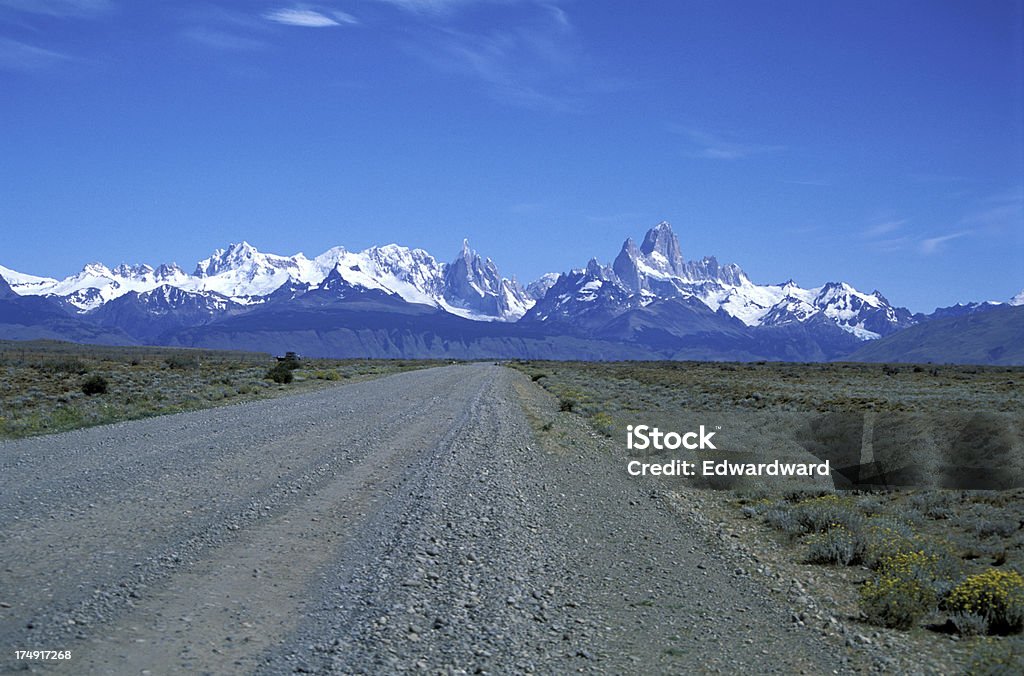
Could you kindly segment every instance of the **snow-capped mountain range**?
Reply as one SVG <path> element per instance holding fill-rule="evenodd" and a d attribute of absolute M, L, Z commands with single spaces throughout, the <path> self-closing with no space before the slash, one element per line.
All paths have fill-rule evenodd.
<path fill-rule="evenodd" d="M 721 311 L 751 327 L 805 323 L 815 318 L 825 319 L 861 340 L 874 339 L 913 324 L 914 320 L 909 310 L 893 307 L 877 290 L 868 295 L 843 282 L 831 282 L 816 288 L 801 288 L 791 280 L 781 284 L 760 285 L 753 283 L 737 264 L 722 265 L 712 256 L 696 261 L 684 262 L 679 242 L 670 225 L 663 222 L 648 231 L 641 245 L 628 238 L 611 266 L 592 260 L 586 268 L 574 271 L 557 282 L 557 293 L 540 298 L 528 317 L 543 321 L 553 318 L 569 319 L 582 311 L 581 306 L 594 303 L 612 306 L 605 313 L 613 315 L 631 308 L 642 307 L 659 300 L 673 298 L 696 298 L 713 311 Z"/>
<path fill-rule="evenodd" d="M 581 349 L 585 358 L 743 358 L 832 359 L 850 353 L 861 342 L 881 338 L 930 319 L 967 314 L 1006 304 L 992 302 L 953 306 L 925 316 L 894 306 L 879 292 L 864 293 L 841 281 L 805 289 L 791 280 L 778 284 L 757 284 L 736 264 L 721 265 L 713 256 L 687 261 L 673 228 L 663 221 L 648 231 L 639 245 L 628 238 L 610 265 L 592 259 L 585 267 L 562 273 L 549 273 L 522 288 L 516 280 L 502 277 L 493 261 L 478 254 L 465 241 L 454 260 L 442 263 L 425 251 L 392 244 L 351 252 L 339 245 L 313 258 L 263 253 L 244 241 L 215 251 L 188 273 L 175 264 L 106 266 L 97 262 L 62 280 L 29 275 L 0 266 L 0 300 L 10 306 L 7 322 L 0 306 L 0 336 L 62 337 L 71 317 L 76 321 L 73 336 L 87 335 L 93 340 L 277 349 L 266 333 L 273 331 L 287 348 L 280 324 L 302 314 L 320 338 L 304 336 L 304 350 L 329 356 L 360 354 L 359 349 L 381 355 L 490 354 L 466 342 L 489 341 L 487 350 L 507 355 L 532 354 L 574 359 Z M 320 350 L 316 340 L 340 330 L 349 331 L 341 348 L 336 341 Z M 29 331 L 33 316 L 45 316 L 49 332 Z M 1008 304 L 1024 305 L 1024 290 Z M 239 345 L 240 336 L 259 336 Z M 351 332 L 376 331 L 371 338 Z"/>
<path fill-rule="evenodd" d="M 318 288 L 332 275 L 355 288 L 378 290 L 411 303 L 430 305 L 468 319 L 514 321 L 523 315 L 534 301 L 515 281 L 501 278 L 493 261 L 481 258 L 465 241 L 459 255 L 452 263 L 440 263 L 424 250 L 407 248 L 392 244 L 353 253 L 337 246 L 311 259 L 301 253 L 285 256 L 261 252 L 246 242 L 231 245 L 226 249 L 218 249 L 209 257 L 199 262 L 189 275 L 174 263 L 154 268 L 146 264 L 120 265 L 111 269 L 100 263 L 89 263 L 78 273 L 61 280 L 22 274 L 0 266 L 0 274 L 17 294 L 59 298 L 82 313 L 95 311 L 109 302 L 130 293 L 149 294 L 160 289 L 170 303 L 169 289 L 208 296 L 228 305 L 248 306 L 267 302 L 274 292 L 290 285 L 302 292 Z"/>

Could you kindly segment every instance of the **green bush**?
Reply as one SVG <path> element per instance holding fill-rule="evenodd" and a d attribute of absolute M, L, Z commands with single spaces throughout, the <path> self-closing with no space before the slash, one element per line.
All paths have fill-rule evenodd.
<path fill-rule="evenodd" d="M 98 375 L 94 375 L 82 381 L 81 388 L 83 393 L 90 396 L 98 394 L 105 394 L 108 390 L 108 381 L 102 376 Z"/>
<path fill-rule="evenodd" d="M 291 383 L 294 379 L 293 370 L 283 363 L 279 363 L 268 370 L 266 374 L 266 378 L 278 384 L 286 384 Z"/>

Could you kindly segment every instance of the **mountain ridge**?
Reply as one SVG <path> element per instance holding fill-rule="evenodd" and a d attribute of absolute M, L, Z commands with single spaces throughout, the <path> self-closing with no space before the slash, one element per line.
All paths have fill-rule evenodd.
<path fill-rule="evenodd" d="M 0 335 L 25 333 L 27 299 L 40 313 L 41 321 L 69 327 L 78 322 L 104 339 L 123 335 L 136 342 L 230 346 L 231 337 L 245 349 L 258 349 L 260 340 L 273 345 L 288 343 L 288 319 L 314 332 L 290 337 L 309 354 L 321 351 L 403 356 L 403 348 L 419 356 L 509 356 L 517 353 L 574 358 L 574 352 L 596 358 L 670 358 L 823 360 L 843 358 L 865 344 L 939 318 L 987 311 L 1005 304 L 987 302 L 940 308 L 929 316 L 892 305 L 877 289 L 867 294 L 840 280 L 805 289 L 791 280 L 780 284 L 755 284 L 736 263 L 720 264 L 713 255 L 687 261 L 673 227 L 664 221 L 649 229 L 639 244 L 627 237 L 610 265 L 593 258 L 583 268 L 547 274 L 525 286 L 501 275 L 495 263 L 472 249 L 466 239 L 451 262 L 440 262 L 425 250 L 389 244 L 352 252 L 338 245 L 313 258 L 261 252 L 246 241 L 234 243 L 199 261 L 190 275 L 176 264 L 86 264 L 79 272 L 61 280 L 30 275 L 0 267 Z M 496 324 L 484 332 L 477 324 Z M 1024 291 L 1013 300 L 1024 303 Z"/>

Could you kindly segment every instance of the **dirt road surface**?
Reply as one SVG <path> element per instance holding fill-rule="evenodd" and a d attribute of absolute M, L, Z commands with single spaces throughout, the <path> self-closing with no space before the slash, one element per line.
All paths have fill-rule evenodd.
<path fill-rule="evenodd" d="M 847 672 L 867 668 L 856 652 L 793 620 L 791 610 L 736 564 L 718 542 L 649 484 L 627 476 L 624 463 L 583 433 L 554 449 L 538 440 L 524 412 L 552 406 L 521 373 L 478 363 L 417 371 L 306 394 L 0 444 L 0 671 L 89 674 L 242 673 L 540 673 Z M 15 650 L 71 650 L 71 660 L 42 662 L 15 659 Z"/>

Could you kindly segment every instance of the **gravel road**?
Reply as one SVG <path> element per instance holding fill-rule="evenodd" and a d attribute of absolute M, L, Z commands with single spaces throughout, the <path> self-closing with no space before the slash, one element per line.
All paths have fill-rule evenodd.
<path fill-rule="evenodd" d="M 556 414 L 548 397 L 517 371 L 479 364 L 416 371 L 306 394 L 0 444 L 0 671 L 28 669 L 49 673 L 436 673 L 541 673 L 844 672 L 866 669 L 866 660 L 825 633 L 792 621 L 792 609 L 741 568 L 732 551 L 699 519 L 689 519 L 654 485 L 626 476 L 624 463 L 570 414 Z M 526 415 L 559 417 L 558 444 L 537 440 Z M 33 662 L 15 659 L 15 650 L 71 650 L 69 662 Z"/>

